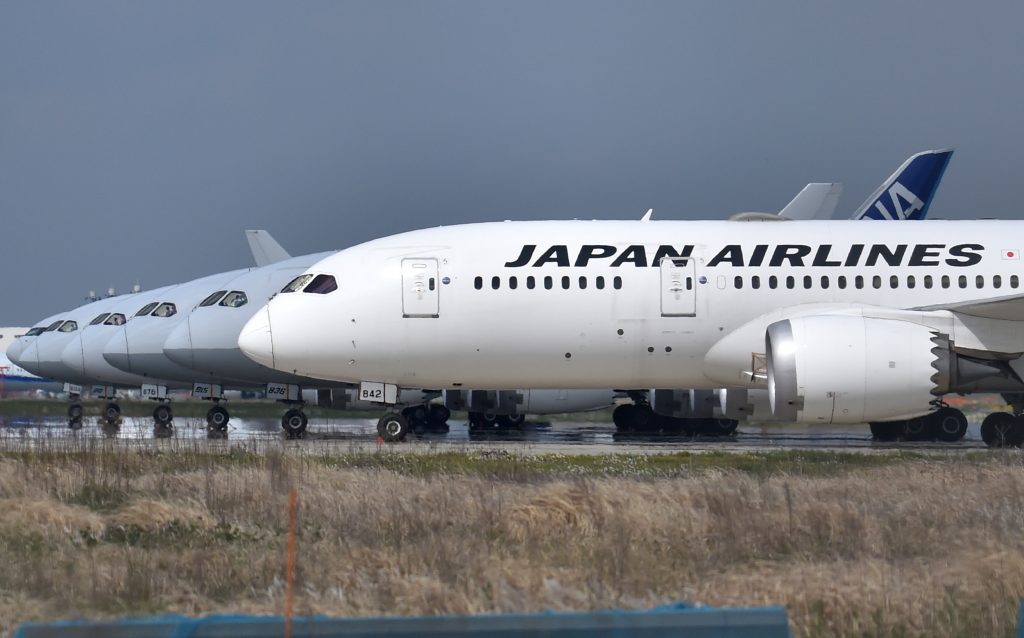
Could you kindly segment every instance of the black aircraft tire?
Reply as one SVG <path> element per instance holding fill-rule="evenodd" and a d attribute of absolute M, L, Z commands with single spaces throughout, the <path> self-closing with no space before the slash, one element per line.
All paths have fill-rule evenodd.
<path fill-rule="evenodd" d="M 81 421 L 84 411 L 83 406 L 78 403 L 72 403 L 68 408 L 67 414 L 70 421 Z"/>
<path fill-rule="evenodd" d="M 108 424 L 114 425 L 120 422 L 121 418 L 121 410 L 118 404 L 114 402 L 108 402 L 104 409 L 103 416 Z"/>
<path fill-rule="evenodd" d="M 210 408 L 206 416 L 208 428 L 212 431 L 216 431 L 223 432 L 227 430 L 230 416 L 225 407 L 219 405 Z"/>
<path fill-rule="evenodd" d="M 380 418 L 377 425 L 377 430 L 380 437 L 384 442 L 398 442 L 405 439 L 410 429 L 408 421 L 402 414 L 396 413 L 391 413 Z"/>
<path fill-rule="evenodd" d="M 902 422 L 875 422 L 869 424 L 871 433 L 875 441 L 884 442 L 891 442 L 899 439 L 902 427 Z"/>
<path fill-rule="evenodd" d="M 930 438 L 930 433 L 927 420 L 923 416 L 918 418 L 910 419 L 903 422 L 903 435 L 905 440 L 910 441 L 921 441 Z"/>
<path fill-rule="evenodd" d="M 431 426 L 439 427 L 447 422 L 451 416 L 451 412 L 446 406 L 438 404 L 430 404 L 428 407 L 428 420 Z"/>
<path fill-rule="evenodd" d="M 1011 414 L 1004 412 L 995 412 L 986 416 L 981 425 L 981 435 L 984 442 L 990 447 L 1004 447 L 1016 445 L 1020 445 L 1020 441 L 1014 442 L 1016 438 L 1015 433 L 1017 419 Z"/>
<path fill-rule="evenodd" d="M 948 442 L 957 442 L 963 439 L 968 429 L 968 422 L 966 416 L 959 410 L 949 407 L 945 407 L 926 417 L 930 431 L 939 441 Z"/>
<path fill-rule="evenodd" d="M 308 420 L 305 414 L 299 409 L 292 408 L 286 411 L 282 418 L 282 427 L 288 436 L 291 438 L 301 437 L 306 431 Z"/>
<path fill-rule="evenodd" d="M 166 404 L 159 404 L 154 410 L 153 415 L 154 421 L 159 425 L 165 426 L 171 422 L 173 418 L 173 413 L 171 407 Z"/>

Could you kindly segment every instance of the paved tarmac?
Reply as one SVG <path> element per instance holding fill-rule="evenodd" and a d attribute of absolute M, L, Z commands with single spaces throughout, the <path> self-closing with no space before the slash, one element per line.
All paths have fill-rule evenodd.
<path fill-rule="evenodd" d="M 617 435 L 613 424 L 607 422 L 569 421 L 528 421 L 522 430 L 470 432 L 464 421 L 451 420 L 449 432 L 411 435 L 407 443 L 388 446 L 398 449 L 416 451 L 443 449 L 501 449 L 533 452 L 596 453 L 634 452 L 662 452 L 674 450 L 723 450 L 746 451 L 766 449 L 823 449 L 857 451 L 908 449 L 923 451 L 950 452 L 988 449 L 980 438 L 979 425 L 982 414 L 969 414 L 971 425 L 964 440 L 957 443 L 922 442 L 879 443 L 873 441 L 866 425 L 847 426 L 765 425 L 741 424 L 734 437 L 721 438 L 656 435 Z M 97 418 L 87 418 L 81 429 L 71 430 L 63 418 L 30 418 L 0 417 L 0 442 L 107 439 L 138 443 L 157 439 L 151 418 L 125 418 L 119 428 L 103 428 Z M 375 449 L 378 445 L 375 419 L 367 418 L 310 419 L 307 436 L 294 444 L 313 447 L 342 446 L 348 449 Z M 232 418 L 226 437 L 228 441 L 269 443 L 284 440 L 279 420 Z M 172 437 L 176 440 L 208 440 L 205 419 L 176 418 Z"/>

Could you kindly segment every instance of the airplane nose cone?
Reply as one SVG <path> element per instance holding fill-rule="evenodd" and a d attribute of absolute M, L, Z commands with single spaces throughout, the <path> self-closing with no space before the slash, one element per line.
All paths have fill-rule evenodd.
<path fill-rule="evenodd" d="M 62 352 L 60 357 L 63 364 L 78 374 L 85 375 L 85 366 L 82 341 L 81 335 L 76 335 L 74 339 L 68 344 Z"/>
<path fill-rule="evenodd" d="M 24 345 L 20 339 L 10 344 L 6 352 L 6 356 L 15 364 L 20 366 L 20 357 L 24 348 Z"/>
<path fill-rule="evenodd" d="M 170 334 L 164 343 L 163 348 L 164 355 L 176 363 L 189 368 L 193 368 L 193 352 L 190 325 L 191 321 L 187 320 L 180 323 Z"/>
<path fill-rule="evenodd" d="M 256 313 L 246 324 L 239 333 L 238 344 L 239 348 L 246 356 L 260 364 L 272 368 L 274 367 L 274 353 L 269 308 L 264 308 Z"/>
<path fill-rule="evenodd" d="M 127 342 L 127 336 L 123 328 L 106 344 L 103 350 L 103 358 L 111 365 L 123 371 L 131 372 L 129 352 Z"/>
<path fill-rule="evenodd" d="M 17 362 L 19 366 L 35 374 L 39 374 L 37 339 L 28 344 L 23 350 Z"/>

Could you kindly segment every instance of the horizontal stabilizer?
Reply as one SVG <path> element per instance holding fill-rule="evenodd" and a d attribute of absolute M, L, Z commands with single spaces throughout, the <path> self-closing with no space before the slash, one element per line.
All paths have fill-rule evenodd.
<path fill-rule="evenodd" d="M 265 230 L 246 230 L 246 236 L 256 265 L 260 267 L 282 261 L 290 258 L 292 256 Z"/>

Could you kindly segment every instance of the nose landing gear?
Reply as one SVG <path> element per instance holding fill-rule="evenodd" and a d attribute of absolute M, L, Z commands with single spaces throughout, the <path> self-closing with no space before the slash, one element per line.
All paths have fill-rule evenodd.
<path fill-rule="evenodd" d="M 208 438 L 226 438 L 230 416 L 228 410 L 223 406 L 217 404 L 210 408 L 206 416 Z"/>
<path fill-rule="evenodd" d="M 282 418 L 282 427 L 289 439 L 302 438 L 306 431 L 308 423 L 308 418 L 300 408 L 291 408 L 285 412 Z"/>

